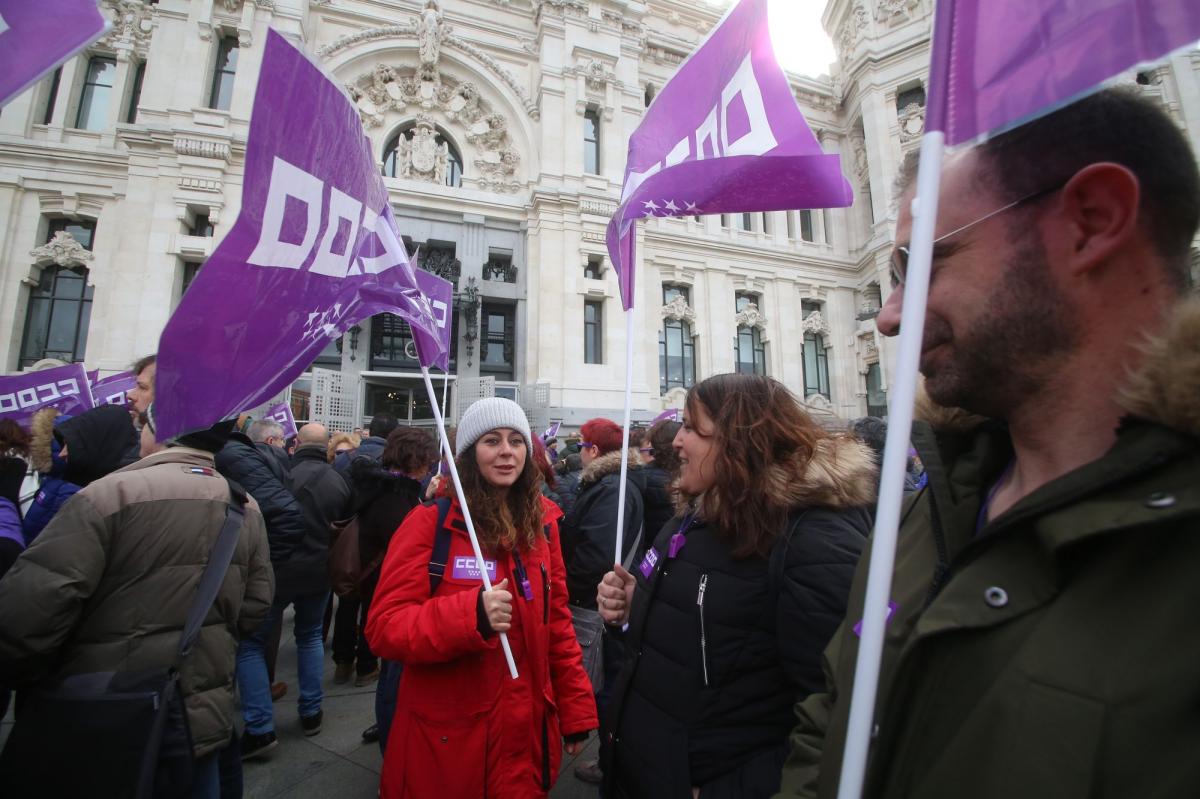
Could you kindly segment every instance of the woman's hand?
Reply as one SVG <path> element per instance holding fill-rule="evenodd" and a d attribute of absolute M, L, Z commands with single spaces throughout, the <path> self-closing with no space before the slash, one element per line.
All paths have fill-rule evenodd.
<path fill-rule="evenodd" d="M 564 743 L 564 750 L 567 755 L 573 756 L 578 754 L 585 748 L 587 741 L 569 741 Z"/>
<path fill-rule="evenodd" d="M 599 612 L 603 620 L 608 624 L 621 625 L 627 623 L 637 580 L 622 566 L 616 563 L 614 570 L 605 574 L 597 590 L 597 603 Z"/>
<path fill-rule="evenodd" d="M 513 595 L 505 589 L 508 583 L 508 577 L 499 583 L 494 585 L 492 590 L 481 592 L 483 608 L 489 624 L 493 631 L 499 633 L 508 631 L 511 627 Z"/>

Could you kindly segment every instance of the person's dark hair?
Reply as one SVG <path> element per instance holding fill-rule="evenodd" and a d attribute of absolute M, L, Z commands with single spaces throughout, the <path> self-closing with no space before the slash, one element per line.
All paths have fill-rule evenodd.
<path fill-rule="evenodd" d="M 864 443 L 869 446 L 872 451 L 877 465 L 882 463 L 887 434 L 887 424 L 884 420 L 877 417 L 863 417 L 850 422 L 849 432 Z"/>
<path fill-rule="evenodd" d="M 532 451 L 527 451 L 524 466 L 515 483 L 504 494 L 488 482 L 480 471 L 475 458 L 476 445 L 472 444 L 456 460 L 465 498 L 471 511 L 481 547 L 485 553 L 494 556 L 501 551 L 516 548 L 528 550 L 536 544 L 537 537 L 542 534 L 543 520 L 541 488 L 543 482 Z"/>
<path fill-rule="evenodd" d="M 157 358 L 156 354 L 152 353 L 137 360 L 132 366 L 130 370 L 135 377 L 141 373 L 147 367 L 156 363 Z"/>
<path fill-rule="evenodd" d="M 1127 167 L 1137 178 L 1140 190 L 1139 215 L 1141 224 L 1164 262 L 1169 282 L 1182 291 L 1190 282 L 1189 261 L 1191 243 L 1200 222 L 1200 172 L 1188 141 L 1159 103 L 1132 87 L 1118 87 L 1099 92 L 980 144 L 978 149 L 984 168 L 978 179 L 1001 186 L 1004 199 L 1014 200 L 1067 181 L 1080 170 L 1094 163 L 1111 162 Z"/>
<path fill-rule="evenodd" d="M 651 448 L 655 466 L 659 467 L 673 477 L 677 475 L 679 468 L 679 460 L 678 455 L 673 446 L 674 438 L 682 425 L 678 422 L 671 420 L 661 420 L 653 425 L 648 432 L 645 445 Z"/>
<path fill-rule="evenodd" d="M 428 432 L 415 427 L 398 427 L 389 434 L 381 458 L 381 463 L 385 468 L 396 469 L 406 474 L 413 475 L 427 471 L 438 459 L 437 446 Z"/>
<path fill-rule="evenodd" d="M 646 439 L 646 428 L 638 426 L 630 427 L 629 438 L 629 448 L 634 449 L 642 447 Z"/>
<path fill-rule="evenodd" d="M 29 457 L 31 437 L 20 425 L 11 419 L 0 419 L 0 453 L 19 456 L 23 458 Z"/>
<path fill-rule="evenodd" d="M 368 435 L 371 437 L 377 437 L 386 439 L 399 425 L 397 417 L 390 413 L 385 412 L 375 413 L 370 422 L 368 429 Z"/>
<path fill-rule="evenodd" d="M 550 461 L 547 449 L 543 442 L 536 435 L 533 440 L 533 454 L 536 466 L 541 474 L 543 480 L 551 490 L 557 489 L 557 482 L 554 470 Z"/>
<path fill-rule="evenodd" d="M 581 428 L 580 433 L 582 440 L 597 447 L 601 456 L 622 448 L 623 431 L 620 426 L 608 419 L 600 418 L 595 418 L 584 423 Z"/>
<path fill-rule="evenodd" d="M 722 374 L 705 379 L 688 391 L 684 410 L 691 425 L 701 406 L 713 423 L 715 485 L 699 496 L 683 496 L 697 503 L 697 511 L 733 544 L 732 555 L 736 558 L 768 554 L 781 533 L 792 508 L 763 475 L 770 468 L 783 466 L 800 474 L 821 441 L 831 437 L 802 410 L 794 395 L 778 381 L 762 375 Z"/>

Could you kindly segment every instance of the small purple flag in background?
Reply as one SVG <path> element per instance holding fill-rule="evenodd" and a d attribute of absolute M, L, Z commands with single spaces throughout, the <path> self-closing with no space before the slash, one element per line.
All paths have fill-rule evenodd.
<path fill-rule="evenodd" d="M 658 94 L 630 139 L 621 204 L 607 227 L 607 247 L 620 283 L 623 308 L 633 307 L 635 220 L 649 216 L 672 216 L 849 206 L 854 196 L 848 182 L 841 176 L 839 156 L 824 154 L 797 105 L 786 78 L 774 56 L 768 24 L 768 0 L 740 0 Z"/>
<path fill-rule="evenodd" d="M 453 306 L 453 284 L 447 280 L 420 269 L 415 269 L 416 283 L 421 292 L 428 299 L 437 328 L 437 341 L 430 341 L 428 336 L 417 328 L 412 328 L 413 337 L 419 360 L 425 366 L 435 365 L 444 372 L 449 372 L 452 321 L 451 314 Z M 430 356 L 439 349 L 441 356 Z"/>
<path fill-rule="evenodd" d="M 273 29 L 267 35 L 248 139 L 241 213 L 196 278 L 161 335 L 155 396 L 161 439 L 198 429 L 268 401 L 302 373 L 329 342 L 360 320 L 381 312 L 395 313 L 428 338 L 425 354 L 431 361 L 442 356 L 441 338 L 431 309 L 400 240 L 376 160 L 355 109 L 339 87 Z"/>
<path fill-rule="evenodd" d="M 26 428 L 34 412 L 46 407 L 54 407 L 64 414 L 77 414 L 91 409 L 94 405 L 86 372 L 82 364 L 76 363 L 44 370 L 0 377 L 0 418 L 9 418 Z"/>
<path fill-rule="evenodd" d="M 1104 81 L 1141 62 L 1153 60 L 1200 39 L 1200 7 L 1195 0 L 947 0 L 938 0 L 931 59 L 927 130 L 944 131 L 947 146 L 967 141 L 985 133 L 1012 127 L 1073 101 Z"/>
<path fill-rule="evenodd" d="M 298 430 L 291 409 L 288 403 L 284 402 L 280 402 L 274 404 L 269 407 L 266 413 L 267 417 L 277 422 L 282 426 L 285 438 L 297 435 Z"/>
<path fill-rule="evenodd" d="M 652 424 L 665 420 L 673 421 L 677 422 L 681 413 L 680 409 L 667 409 L 654 418 L 651 423 Z"/>
<path fill-rule="evenodd" d="M 541 436 L 543 442 L 547 441 L 552 438 L 556 437 L 561 427 L 561 420 L 552 424 Z"/>
<path fill-rule="evenodd" d="M 137 385 L 137 378 L 132 372 L 127 371 L 102 379 L 92 379 L 91 388 L 93 399 L 97 405 L 109 404 L 127 406 L 127 393 Z"/>
<path fill-rule="evenodd" d="M 111 25 L 101 14 L 95 0 L 0 0 L 0 107 L 76 53 L 98 39 Z"/>

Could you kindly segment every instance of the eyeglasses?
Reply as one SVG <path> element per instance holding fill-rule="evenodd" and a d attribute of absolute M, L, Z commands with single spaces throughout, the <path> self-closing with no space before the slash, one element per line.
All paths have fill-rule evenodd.
<path fill-rule="evenodd" d="M 1064 181 L 1050 187 L 1033 192 L 992 211 L 977 219 L 951 231 L 933 240 L 932 244 L 935 245 L 1010 210 L 1058 191 L 1065 185 Z M 890 274 L 893 287 L 902 287 L 905 283 L 909 257 L 909 248 L 905 246 L 899 246 L 893 249 L 890 265 Z"/>
<path fill-rule="evenodd" d="M 589 449 L 596 445 L 589 442 L 584 441 L 580 441 L 579 444 L 581 450 L 585 449 Z"/>
<path fill-rule="evenodd" d="M 643 454 L 652 454 L 654 451 L 653 447 L 641 447 L 638 451 Z"/>

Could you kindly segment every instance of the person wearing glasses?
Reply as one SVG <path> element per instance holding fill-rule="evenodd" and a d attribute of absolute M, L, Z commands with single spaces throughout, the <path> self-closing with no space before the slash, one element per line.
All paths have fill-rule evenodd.
<path fill-rule="evenodd" d="M 625 643 L 630 655 L 613 690 L 611 754 L 604 765 L 608 797 L 633 799 L 692 796 L 766 799 L 778 789 L 796 702 L 822 687 L 821 652 L 843 617 L 854 569 L 871 527 L 867 505 L 874 500 L 876 468 L 868 447 L 852 437 L 829 434 L 804 412 L 796 398 L 779 381 L 760 375 L 724 374 L 701 381 L 687 394 L 682 425 L 673 441 L 680 463 L 677 487 L 682 505 L 679 515 L 660 530 L 634 569 L 612 568 L 597 589 L 601 616 L 616 629 L 628 624 Z"/>
<path fill-rule="evenodd" d="M 948 158 L 944 165 L 920 366 L 928 398 L 912 438 L 929 478 L 907 503 L 900 528 L 864 797 L 1192 796 L 1200 789 L 1200 741 L 1196 678 L 1200 670 L 1200 638 L 1192 634 L 1200 589 L 1195 566 L 1200 560 L 1200 308 L 1191 286 L 1200 209 L 1200 179 L 1192 147 L 1159 102 L 1132 88 L 1105 90 Z M 831 797 L 837 795 L 858 644 L 853 625 L 862 617 L 865 573 L 859 573 L 845 623 L 827 650 L 828 687 L 802 704 L 780 796 Z M 881 334 L 897 335 L 905 300 L 915 163 L 909 163 L 902 186 L 892 291 L 876 321 Z"/>

